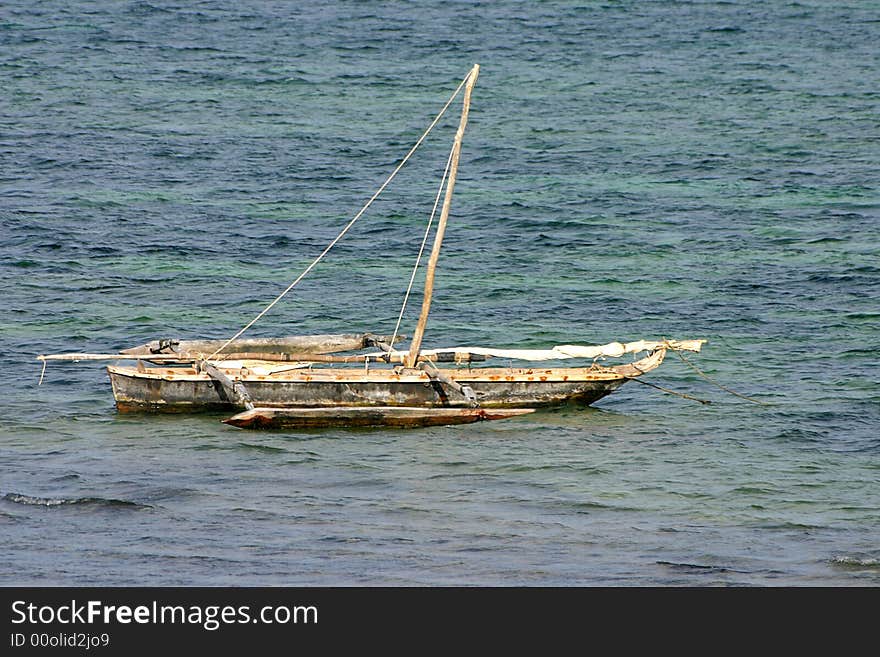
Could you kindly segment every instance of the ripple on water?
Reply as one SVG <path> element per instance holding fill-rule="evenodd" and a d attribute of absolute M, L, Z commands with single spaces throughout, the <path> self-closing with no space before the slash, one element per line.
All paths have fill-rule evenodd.
<path fill-rule="evenodd" d="M 154 508 L 150 505 L 132 501 L 112 498 L 90 497 L 65 498 L 39 497 L 16 493 L 7 493 L 1 499 L 7 502 L 28 507 L 62 508 L 67 507 L 78 507 L 100 509 L 128 509 L 137 510 Z"/>
<path fill-rule="evenodd" d="M 857 571 L 862 570 L 876 571 L 880 570 L 880 558 L 863 556 L 847 555 L 833 557 L 829 562 L 834 566 L 849 570 Z"/>

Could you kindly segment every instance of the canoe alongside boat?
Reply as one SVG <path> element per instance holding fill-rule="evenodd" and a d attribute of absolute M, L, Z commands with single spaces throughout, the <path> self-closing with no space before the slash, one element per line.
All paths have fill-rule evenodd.
<path fill-rule="evenodd" d="M 336 427 L 341 428 L 364 428 L 385 427 L 410 428 L 446 425 L 467 424 L 475 422 L 510 418 L 534 412 L 531 408 L 506 409 L 390 407 L 373 406 L 369 407 L 285 408 L 256 408 L 244 411 L 222 421 L 227 424 L 246 429 L 316 429 Z"/>

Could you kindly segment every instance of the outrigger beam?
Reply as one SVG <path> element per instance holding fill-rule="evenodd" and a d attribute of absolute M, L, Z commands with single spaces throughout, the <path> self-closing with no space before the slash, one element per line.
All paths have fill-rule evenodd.
<path fill-rule="evenodd" d="M 471 406 L 475 407 L 479 406 L 475 392 L 471 386 L 460 384 L 440 370 L 429 361 L 422 361 L 419 365 L 432 382 L 437 382 L 454 390 L 465 398 Z"/>
<path fill-rule="evenodd" d="M 212 363 L 205 361 L 198 362 L 198 369 L 206 374 L 219 383 L 226 393 L 227 400 L 237 405 L 242 406 L 247 410 L 253 409 L 254 405 L 249 393 L 243 383 L 239 381 L 234 381 L 225 374 L 219 370 Z"/>
<path fill-rule="evenodd" d="M 241 353 L 223 353 L 210 361 L 221 365 L 224 361 L 240 361 L 244 360 L 282 362 L 347 363 L 402 363 L 407 354 L 397 352 L 392 354 L 386 353 L 343 356 L 324 354 L 300 353 L 274 353 L 245 352 Z M 82 353 L 39 355 L 36 360 L 44 361 L 66 361 L 133 360 L 160 363 L 192 363 L 206 359 L 206 353 L 149 354 L 134 354 L 118 353 L 114 354 Z M 476 354 L 459 357 L 454 354 L 424 354 L 419 356 L 418 362 L 428 361 L 435 362 L 460 362 L 485 361 L 487 356 Z"/>

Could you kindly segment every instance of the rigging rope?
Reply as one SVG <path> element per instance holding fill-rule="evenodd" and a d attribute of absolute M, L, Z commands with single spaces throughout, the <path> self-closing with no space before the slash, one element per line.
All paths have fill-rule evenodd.
<path fill-rule="evenodd" d="M 462 81 L 428 127 L 407 154 L 379 188 L 343 229 L 330 243 L 294 281 L 247 324 L 210 355 L 206 360 L 211 360 L 230 344 L 242 335 L 258 321 L 302 280 L 344 236 L 386 188 L 419 147 L 444 114 L 473 74 L 469 73 Z"/>
<path fill-rule="evenodd" d="M 454 149 L 454 145 L 447 159 L 446 165 L 437 193 L 425 232 L 416 260 L 397 321 L 390 344 L 392 348 L 396 341 L 402 320 L 415 279 L 424 251 L 436 213 L 439 203 L 448 175 Z"/>
<path fill-rule="evenodd" d="M 762 405 L 770 405 L 769 403 L 748 397 L 726 387 L 711 378 L 682 355 L 679 351 L 675 351 L 681 360 L 699 375 L 714 385 L 727 392 L 750 402 Z"/>
<path fill-rule="evenodd" d="M 636 377 L 627 376 L 626 379 L 657 389 L 663 392 L 681 397 L 687 399 L 693 400 L 705 405 L 709 405 L 712 401 L 699 398 L 683 393 L 662 387 Z"/>
<path fill-rule="evenodd" d="M 699 375 L 714 385 L 727 392 L 741 398 L 754 403 L 762 405 L 770 405 L 769 403 L 754 399 L 741 394 L 726 387 L 711 378 L 682 355 L 680 350 L 674 350 L 681 360 Z M 696 401 L 702 404 L 708 404 L 712 402 L 705 400 L 682 393 L 664 388 L 655 384 L 640 379 L 636 377 L 627 376 L 625 378 L 657 389 L 667 393 Z"/>

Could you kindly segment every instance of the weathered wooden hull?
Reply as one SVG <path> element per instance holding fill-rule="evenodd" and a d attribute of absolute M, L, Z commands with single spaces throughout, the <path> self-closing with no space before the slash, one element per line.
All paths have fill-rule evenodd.
<path fill-rule="evenodd" d="M 258 407 L 297 408 L 395 406 L 400 407 L 466 407 L 471 405 L 464 396 L 420 370 L 407 370 L 347 368 L 298 369 L 269 375 L 258 375 L 242 369 L 224 369 L 221 362 L 220 367 L 229 378 L 244 384 L 254 405 Z M 444 369 L 444 374 L 459 384 L 472 387 L 482 408 L 536 408 L 571 402 L 587 405 L 611 393 L 625 382 L 657 367 L 666 353 L 661 350 L 635 363 L 613 367 L 563 368 L 541 369 L 498 368 Z M 110 366 L 108 371 L 119 411 L 153 411 L 186 412 L 206 410 L 229 410 L 238 408 L 218 381 L 191 368 L 154 367 L 150 368 Z"/>

